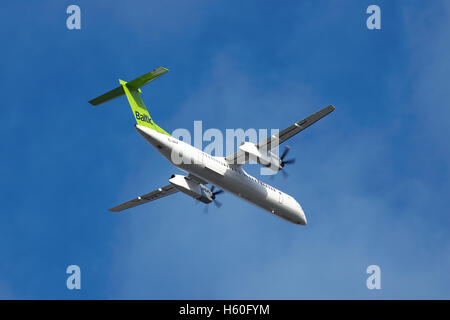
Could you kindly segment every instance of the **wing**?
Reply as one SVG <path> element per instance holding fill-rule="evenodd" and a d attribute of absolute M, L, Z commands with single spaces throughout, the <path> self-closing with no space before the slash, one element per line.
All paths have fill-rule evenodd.
<path fill-rule="evenodd" d="M 268 138 L 259 143 L 257 146 L 259 150 L 267 152 L 278 146 L 280 144 L 297 134 L 313 124 L 330 113 L 335 110 L 334 106 L 330 105 L 300 121 L 295 123 L 289 127 L 279 132 L 279 133 Z M 226 157 L 227 162 L 231 164 L 245 164 L 248 160 L 243 151 L 239 150 L 236 152 Z"/>
<path fill-rule="evenodd" d="M 300 121 L 295 123 L 289 127 L 281 131 L 277 134 L 266 139 L 258 144 L 258 148 L 263 150 L 267 150 L 269 151 L 305 129 L 313 124 L 330 113 L 335 110 L 334 106 L 330 105 Z"/>
<path fill-rule="evenodd" d="M 131 200 L 109 209 L 109 211 L 118 212 L 127 209 L 153 201 L 158 199 L 178 192 L 178 189 L 171 184 L 168 185 L 151 192 Z"/>

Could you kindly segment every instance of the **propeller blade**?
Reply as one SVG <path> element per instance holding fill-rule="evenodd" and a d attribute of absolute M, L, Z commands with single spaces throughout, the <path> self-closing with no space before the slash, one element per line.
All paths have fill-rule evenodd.
<path fill-rule="evenodd" d="M 294 158 L 290 159 L 282 162 L 284 163 L 282 164 L 291 164 L 295 163 L 296 159 Z"/>
<path fill-rule="evenodd" d="M 219 208 L 223 205 L 218 201 L 216 199 L 216 195 L 220 194 L 224 192 L 223 190 L 219 189 L 217 191 L 213 191 L 215 190 L 215 186 L 213 184 L 210 189 L 212 196 L 213 197 L 211 197 L 213 201 L 216 206 L 217 207 Z"/>
<path fill-rule="evenodd" d="M 290 147 L 288 146 L 286 146 L 280 158 L 282 161 L 288 153 L 290 149 Z"/>
<path fill-rule="evenodd" d="M 290 175 L 284 170 L 281 170 L 282 173 L 284 178 L 286 178 Z"/>
<path fill-rule="evenodd" d="M 213 201 L 217 208 L 220 208 L 222 206 L 222 202 L 221 204 L 218 200 L 215 200 Z"/>

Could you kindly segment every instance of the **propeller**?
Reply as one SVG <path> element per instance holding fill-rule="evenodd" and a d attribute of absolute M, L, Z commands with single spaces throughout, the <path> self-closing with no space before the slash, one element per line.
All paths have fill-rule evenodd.
<path fill-rule="evenodd" d="M 223 205 L 217 200 L 216 199 L 216 195 L 223 193 L 224 191 L 220 189 L 216 191 L 214 191 L 216 186 L 212 185 L 210 190 L 212 194 L 211 198 L 212 198 L 213 201 L 216 206 L 217 207 L 219 208 Z"/>
<path fill-rule="evenodd" d="M 285 171 L 284 166 L 287 164 L 291 164 L 295 163 L 295 158 L 284 160 L 286 156 L 290 150 L 290 148 L 289 146 L 285 146 L 285 148 L 283 152 L 280 157 L 280 165 L 281 169 L 278 171 L 281 171 L 283 175 L 284 178 L 286 178 L 289 176 L 287 172 Z M 273 180 L 275 175 L 271 175 L 271 180 Z"/>
<path fill-rule="evenodd" d="M 286 156 L 290 150 L 290 148 L 289 146 L 285 146 L 285 148 L 281 156 L 280 157 L 280 164 L 281 168 L 280 170 L 285 178 L 289 176 L 288 175 L 286 171 L 284 171 L 284 168 L 286 164 L 294 164 L 296 159 L 294 158 L 284 160 Z"/>
<path fill-rule="evenodd" d="M 211 193 L 211 198 L 217 208 L 220 208 L 222 205 L 223 204 L 216 199 L 216 195 L 223 193 L 225 191 L 218 189 L 220 190 L 214 191 L 216 186 L 212 185 L 210 189 L 209 189 Z M 204 207 L 203 213 L 207 214 L 208 212 L 208 203 L 206 203 Z M 201 201 L 197 199 L 193 199 L 195 200 L 195 204 L 197 204 Z"/>

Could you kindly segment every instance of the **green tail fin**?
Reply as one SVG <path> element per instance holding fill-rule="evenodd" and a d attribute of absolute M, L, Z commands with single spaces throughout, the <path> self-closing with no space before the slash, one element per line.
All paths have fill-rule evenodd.
<path fill-rule="evenodd" d="M 147 109 L 142 100 L 140 87 L 150 82 L 168 71 L 167 69 L 161 67 L 128 82 L 119 79 L 121 86 L 118 87 L 88 102 L 95 106 L 113 99 L 123 95 L 126 95 L 138 125 L 145 126 L 159 132 L 171 136 L 167 132 L 154 123 Z"/>

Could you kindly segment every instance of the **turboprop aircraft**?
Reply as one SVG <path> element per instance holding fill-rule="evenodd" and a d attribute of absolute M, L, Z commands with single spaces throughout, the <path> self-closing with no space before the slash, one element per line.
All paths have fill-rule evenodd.
<path fill-rule="evenodd" d="M 129 82 L 119 80 L 120 86 L 90 101 L 92 105 L 96 106 L 125 94 L 136 119 L 136 130 L 171 163 L 180 169 L 188 173 L 187 175 L 173 174 L 169 179 L 169 184 L 109 209 L 113 212 L 118 212 L 180 192 L 206 204 L 213 202 L 220 208 L 221 203 L 217 201 L 216 197 L 225 190 L 275 215 L 295 224 L 306 225 L 307 221 L 304 211 L 298 202 L 291 196 L 267 184 L 248 174 L 242 167 L 252 159 L 276 172 L 283 170 L 285 165 L 295 161 L 284 159 L 289 149 L 285 149 L 280 158 L 271 150 L 327 115 L 336 108 L 330 105 L 257 144 L 246 142 L 242 143 L 236 152 L 226 157 L 212 156 L 184 142 L 173 137 L 154 122 L 141 98 L 141 87 L 167 72 L 166 68 L 160 67 Z M 207 188 L 206 184 L 211 184 L 211 188 Z"/>

